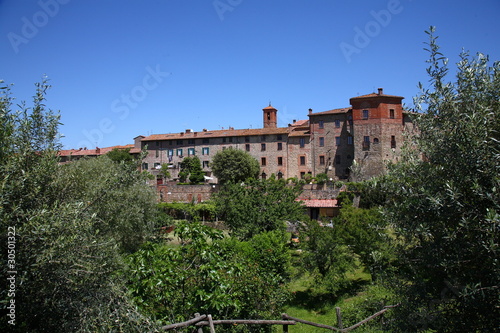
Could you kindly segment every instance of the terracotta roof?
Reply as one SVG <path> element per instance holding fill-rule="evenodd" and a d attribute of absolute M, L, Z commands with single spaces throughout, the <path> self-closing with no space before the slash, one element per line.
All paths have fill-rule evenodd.
<path fill-rule="evenodd" d="M 107 153 L 116 148 L 121 149 L 133 148 L 134 147 L 133 143 L 128 145 L 120 145 L 109 147 L 100 148 L 92 149 L 78 149 L 60 150 L 58 153 L 59 156 L 92 156 L 103 155 Z"/>
<path fill-rule="evenodd" d="M 355 97 L 352 97 L 351 100 L 354 99 L 372 98 L 375 97 L 386 97 L 397 98 L 404 99 L 404 97 L 392 95 L 383 94 L 371 93 L 372 94 L 368 94 Z"/>
<path fill-rule="evenodd" d="M 299 120 L 295 122 L 292 124 L 290 125 L 293 126 L 309 126 L 308 122 L 310 121 L 306 119 L 304 120 Z"/>
<path fill-rule="evenodd" d="M 302 201 L 304 206 L 311 208 L 329 208 L 338 207 L 337 204 L 337 200 L 335 199 L 303 199 Z"/>
<path fill-rule="evenodd" d="M 263 110 L 277 110 L 277 109 L 270 105 L 267 107 L 263 108 Z"/>
<path fill-rule="evenodd" d="M 347 113 L 347 112 L 352 109 L 350 107 L 347 107 L 343 108 L 339 108 L 325 111 L 309 114 L 309 116 L 321 115 L 330 114 L 338 114 Z"/>
<path fill-rule="evenodd" d="M 159 134 L 155 134 L 145 137 L 140 141 L 154 141 L 161 140 L 184 139 L 204 138 L 219 137 L 249 136 L 261 135 L 278 134 L 286 134 L 290 131 L 289 128 L 284 127 L 282 128 L 271 128 L 249 129 L 242 129 L 234 130 L 236 129 L 218 130 L 211 131 L 193 132 L 187 133 L 183 132 L 181 133 Z"/>
<path fill-rule="evenodd" d="M 289 133 L 289 137 L 295 137 L 306 136 L 310 136 L 310 132 L 309 129 L 297 129 L 295 130 L 294 130 Z"/>

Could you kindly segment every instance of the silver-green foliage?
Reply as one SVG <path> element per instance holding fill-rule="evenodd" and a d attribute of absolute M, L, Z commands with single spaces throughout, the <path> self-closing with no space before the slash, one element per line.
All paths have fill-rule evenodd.
<path fill-rule="evenodd" d="M 1 287 L 0 297 L 4 308 L 13 301 L 17 305 L 15 315 L 15 325 L 9 325 L 5 319 L 0 322 L 1 331 L 36 332 L 82 332 L 141 331 L 154 328 L 154 324 L 139 314 L 129 300 L 117 273 L 122 267 L 121 253 L 125 249 L 134 249 L 147 234 L 147 224 L 153 208 L 152 195 L 140 177 L 126 172 L 120 164 L 114 163 L 106 157 L 88 161 L 82 161 L 63 166 L 58 165 L 57 151 L 60 147 L 58 140 L 59 115 L 45 108 L 45 93 L 49 86 L 45 80 L 37 87 L 32 108 L 28 108 L 22 104 L 17 111 L 13 110 L 12 99 L 8 86 L 3 86 L 0 98 L 0 168 L 2 177 L 0 181 L 0 245 L 3 255 L 7 254 L 7 230 L 15 230 L 15 258 L 12 266 L 2 265 L 0 273 L 3 282 L 15 272 L 15 288 L 7 290 Z"/>
<path fill-rule="evenodd" d="M 429 47 L 430 58 L 428 71 L 431 88 L 425 88 L 420 84 L 421 92 L 415 100 L 415 122 L 419 133 L 413 137 L 413 145 L 402 163 L 393 166 L 387 180 L 385 192 L 388 202 L 386 209 L 387 216 L 394 225 L 402 244 L 399 253 L 402 265 L 398 271 L 402 280 L 407 282 L 402 291 L 403 301 L 401 320 L 402 330 L 435 329 L 444 332 L 489 330 L 497 327 L 500 314 L 500 264 L 499 260 L 500 202 L 500 62 L 491 63 L 483 53 L 471 58 L 467 52 L 461 52 L 455 81 L 447 81 L 448 69 L 447 60 L 439 51 L 433 29 L 431 29 Z"/>

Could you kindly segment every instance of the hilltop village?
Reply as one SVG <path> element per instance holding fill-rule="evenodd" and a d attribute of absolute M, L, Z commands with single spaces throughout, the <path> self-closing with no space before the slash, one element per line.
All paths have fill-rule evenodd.
<path fill-rule="evenodd" d="M 183 195 L 177 195 L 168 187 L 159 171 L 162 165 L 168 164 L 172 181 L 177 180 L 182 159 L 187 156 L 198 156 L 201 162 L 207 184 L 217 184 L 217 180 L 211 172 L 211 158 L 219 151 L 230 147 L 245 150 L 260 162 L 260 176 L 263 180 L 273 174 L 278 178 L 303 177 L 308 174 L 315 176 L 321 173 L 327 174 L 329 181 L 367 179 L 382 173 L 387 161 L 398 161 L 405 132 L 413 130 L 413 125 L 408 112 L 403 110 L 402 103 L 404 97 L 386 94 L 380 87 L 377 92 L 350 98 L 348 107 L 316 112 L 309 108 L 308 119 L 295 121 L 286 127 L 277 127 L 279 111 L 271 105 L 262 109 L 262 128 L 252 129 L 239 129 L 207 130 L 195 131 L 188 129 L 179 133 L 157 134 L 146 136 L 140 135 L 134 138 L 134 144 L 92 149 L 64 150 L 60 152 L 61 163 L 85 156 L 96 156 L 104 154 L 115 148 L 128 149 L 131 154 L 138 155 L 143 148 L 148 152 L 141 165 L 141 170 L 150 172 L 154 178 L 162 201 L 203 201 L 208 199 L 212 191 L 209 186 L 205 190 L 197 189 L 193 194 L 191 190 L 183 189 Z M 356 163 L 357 176 L 350 173 L 352 164 Z"/>

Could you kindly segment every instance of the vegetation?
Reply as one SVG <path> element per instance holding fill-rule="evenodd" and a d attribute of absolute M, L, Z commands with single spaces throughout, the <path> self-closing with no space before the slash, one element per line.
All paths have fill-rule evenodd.
<path fill-rule="evenodd" d="M 442 332 L 455 332 L 465 329 L 472 332 L 497 328 L 500 315 L 500 265 L 499 261 L 500 195 L 500 117 L 500 62 L 495 62 L 491 67 L 486 56 L 479 54 L 473 59 L 465 51 L 460 55 L 455 82 L 445 82 L 448 71 L 447 60 L 439 51 L 433 29 L 431 29 L 429 47 L 430 58 L 428 71 L 432 88 L 426 89 L 421 85 L 421 93 L 416 99 L 416 111 L 423 111 L 414 119 L 420 133 L 412 138 L 416 149 L 409 149 L 403 162 L 392 166 L 390 173 L 384 181 L 384 191 L 387 198 L 385 217 L 395 226 L 400 246 L 398 253 L 402 266 L 397 272 L 403 287 L 399 292 L 402 296 L 403 304 L 398 322 L 402 330 L 432 329 Z"/>
<path fill-rule="evenodd" d="M 106 156 L 90 161 L 73 162 L 67 166 L 58 166 L 57 151 L 60 147 L 57 135 L 59 116 L 45 107 L 45 93 L 50 86 L 44 81 L 38 84 L 32 107 L 27 109 L 22 103 L 18 112 L 12 110 L 12 101 L 8 86 L 2 86 L 3 93 L 0 99 L 0 137 L 2 141 L 0 152 L 0 165 L 2 176 L 0 191 L 0 221 L 2 228 L 0 247 L 3 253 L 7 253 L 7 244 L 14 244 L 15 248 L 9 247 L 12 260 L 10 266 L 2 265 L 1 270 L 2 281 L 9 277 L 14 282 L 9 290 L 2 288 L 1 300 L 4 307 L 15 305 L 13 322 L 0 321 L 2 331 L 34 332 L 135 331 L 154 330 L 155 324 L 138 312 L 130 300 L 121 278 L 116 274 L 122 267 L 121 252 L 131 251 L 147 237 L 150 213 L 154 207 L 149 199 L 153 194 L 138 174 L 132 174 L 119 164 L 114 163 Z"/>
<path fill-rule="evenodd" d="M 431 89 L 422 88 L 415 104 L 415 123 L 419 131 L 409 138 L 403 157 L 384 176 L 367 181 L 334 184 L 348 189 L 337 198 L 342 208 L 329 226 L 308 220 L 297 197 L 306 181 L 276 179 L 258 180 L 259 163 L 242 150 L 226 149 L 215 156 L 213 166 L 223 187 L 211 203 L 156 203 L 155 193 L 146 183 L 147 173 L 140 173 L 135 162 L 118 150 L 101 157 L 58 165 L 58 115 L 45 107 L 46 81 L 38 84 L 31 109 L 22 104 L 14 112 L 8 85 L 0 84 L 0 223 L 4 231 L 0 236 L 0 249 L 9 260 L 0 269 L 1 279 L 9 282 L 10 289 L 0 289 L 0 303 L 5 311 L 14 308 L 13 325 L 1 320 L 0 330 L 19 332 L 155 332 L 164 324 L 187 320 L 199 311 L 218 318 L 278 319 L 281 313 L 335 326 L 335 306 L 342 309 L 344 327 L 353 324 L 391 304 L 401 303 L 383 318 L 363 325 L 359 332 L 418 332 L 495 331 L 500 313 L 499 237 L 500 223 L 500 119 L 500 63 L 489 64 L 488 58 L 480 54 L 473 58 L 462 52 L 455 82 L 446 82 L 447 61 L 440 52 L 431 28 L 429 45 Z M 198 157 L 188 157 L 183 160 L 181 178 L 195 184 L 204 181 Z M 299 243 L 288 244 L 286 221 L 301 226 Z M 230 233 L 201 225 L 200 220 L 222 217 Z M 272 331 L 270 327 L 224 326 L 216 329 L 231 332 Z M 156 227 L 176 225 L 174 235 L 154 234 Z M 293 332 L 315 332 L 302 326 L 289 328 Z M 316 178 L 318 184 L 328 180 L 321 173 Z M 167 165 L 162 176 L 169 177 Z"/>
<path fill-rule="evenodd" d="M 196 184 L 203 183 L 204 179 L 204 172 L 202 171 L 201 162 L 197 156 L 192 156 L 190 157 L 185 157 L 182 162 L 180 166 L 181 170 L 179 173 L 179 180 L 184 183 L 189 178 L 190 184 Z"/>
<path fill-rule="evenodd" d="M 218 211 L 218 215 L 224 220 L 232 235 L 244 240 L 249 239 L 262 232 L 277 230 L 285 231 L 285 221 L 296 221 L 304 219 L 304 211 L 300 203 L 296 199 L 301 190 L 300 184 L 288 184 L 282 179 L 277 179 L 271 177 L 266 180 L 249 180 L 246 184 L 232 183 L 227 183 L 215 197 L 215 201 Z"/>
<path fill-rule="evenodd" d="M 213 158 L 211 165 L 212 171 L 217 178 L 220 184 L 233 183 L 239 183 L 247 181 L 249 179 L 257 179 L 260 169 L 259 162 L 246 151 L 241 150 L 229 147 L 230 148 L 217 152 Z"/>
<path fill-rule="evenodd" d="M 196 223 L 179 223 L 175 231 L 182 244 L 178 247 L 171 247 L 165 244 L 157 244 L 149 243 L 129 258 L 129 287 L 137 303 L 149 315 L 163 322 L 173 323 L 190 319 L 195 312 L 211 314 L 217 318 L 242 318 L 273 319 L 278 317 L 288 294 L 283 284 L 289 261 L 289 254 L 280 235 L 271 233 L 258 234 L 250 242 L 240 242 L 234 239 L 224 239 L 222 232 Z M 240 331 L 245 328 L 229 328 L 224 331 Z M 265 328 L 255 328 L 251 331 L 269 331 Z"/>

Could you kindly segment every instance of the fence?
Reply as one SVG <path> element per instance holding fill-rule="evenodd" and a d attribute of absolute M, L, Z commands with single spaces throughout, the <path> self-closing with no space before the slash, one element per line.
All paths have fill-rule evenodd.
<path fill-rule="evenodd" d="M 257 325 L 283 325 L 283 332 L 288 332 L 288 326 L 300 323 L 325 329 L 338 332 L 348 332 L 355 329 L 365 323 L 383 314 L 391 308 L 398 306 L 399 305 L 392 305 L 390 306 L 386 306 L 381 310 L 361 321 L 347 328 L 343 328 L 341 313 L 340 308 L 336 307 L 337 321 L 337 325 L 340 327 L 335 327 L 323 324 L 316 323 L 292 317 L 286 314 L 282 314 L 282 320 L 252 320 L 240 319 L 218 320 L 213 320 L 212 315 L 200 315 L 199 313 L 195 314 L 195 318 L 191 319 L 187 321 L 163 326 L 162 329 L 166 331 L 178 328 L 192 326 L 198 327 L 198 333 L 203 333 L 202 327 L 209 326 L 210 330 L 210 333 L 215 333 L 215 325 L 229 324 L 232 325 L 248 324 Z"/>

